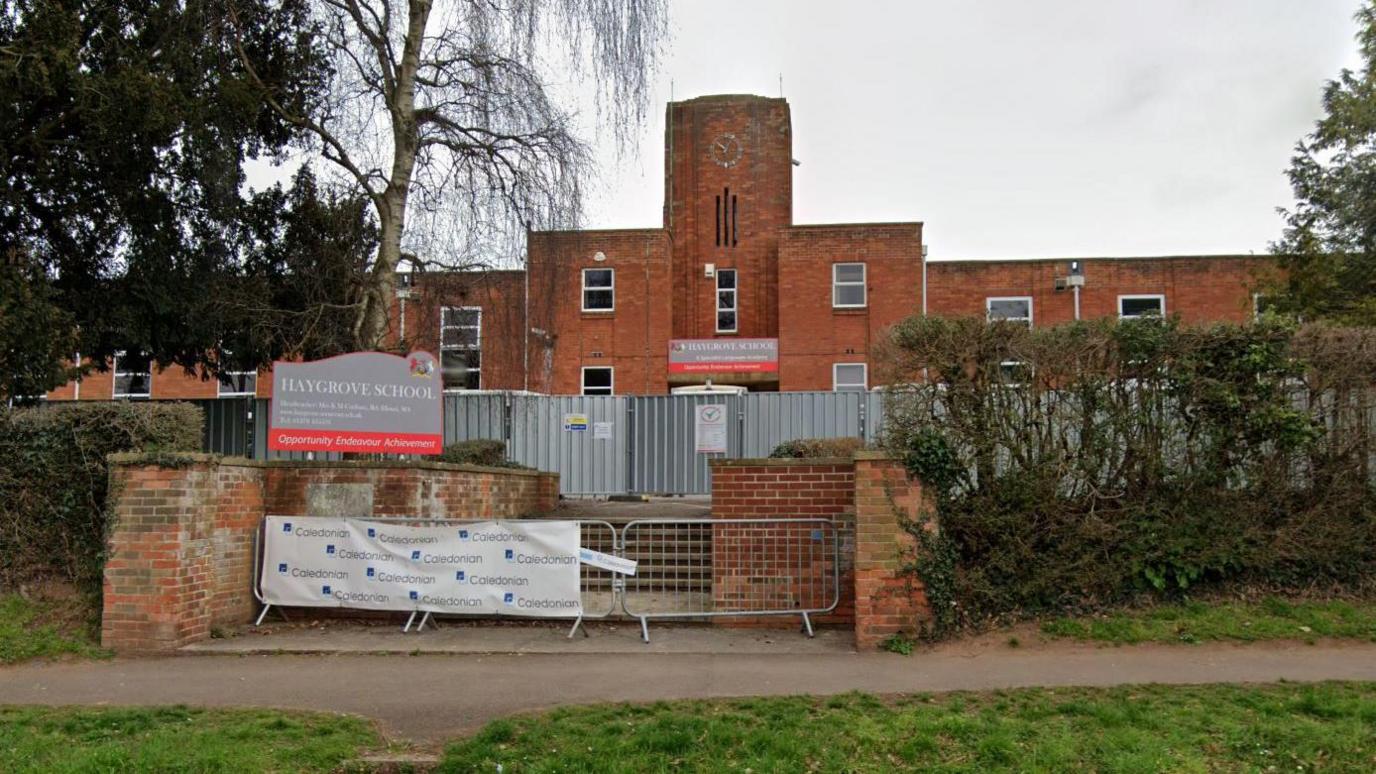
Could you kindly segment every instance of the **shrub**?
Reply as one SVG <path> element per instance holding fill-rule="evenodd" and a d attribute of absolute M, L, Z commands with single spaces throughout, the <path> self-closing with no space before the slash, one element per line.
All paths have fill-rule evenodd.
<path fill-rule="evenodd" d="M 1273 322 L 1188 329 L 1173 321 L 1086 322 L 1042 329 L 971 319 L 916 318 L 898 325 L 885 356 L 892 381 L 910 383 L 886 395 L 886 443 L 937 493 L 941 537 L 927 540 L 915 567 L 931 594 L 954 603 L 935 623 L 946 628 L 1030 614 L 1093 609 L 1141 595 L 1171 596 L 1208 585 L 1253 584 L 1298 592 L 1315 585 L 1362 587 L 1376 575 L 1376 392 L 1376 330 L 1310 327 L 1294 330 Z M 911 383 L 925 369 L 929 382 Z"/>
<path fill-rule="evenodd" d="M 525 466 L 506 460 L 506 446 L 503 441 L 486 439 L 474 439 L 446 445 L 440 457 L 441 462 L 472 465 L 529 469 Z"/>
<path fill-rule="evenodd" d="M 108 481 L 107 455 L 119 452 L 144 451 L 169 453 L 201 450 L 203 417 L 199 407 L 182 403 L 84 403 L 0 412 L 0 587 L 9 587 L 39 577 L 57 577 L 92 592 L 99 590 L 105 551 Z"/>
<path fill-rule="evenodd" d="M 780 443 L 770 454 L 770 458 L 849 458 L 865 447 L 864 439 L 852 437 L 839 437 L 837 438 L 821 438 L 797 439 Z"/>

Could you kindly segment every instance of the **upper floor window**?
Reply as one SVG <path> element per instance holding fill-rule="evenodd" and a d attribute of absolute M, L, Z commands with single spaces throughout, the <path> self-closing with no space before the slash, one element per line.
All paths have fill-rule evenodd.
<path fill-rule="evenodd" d="M 256 389 L 257 371 L 230 371 L 220 373 L 218 377 L 218 397 L 256 396 Z"/>
<path fill-rule="evenodd" d="M 149 398 L 151 394 L 151 360 L 143 354 L 121 351 L 116 353 L 113 359 L 112 369 L 114 373 L 113 398 L 118 399 L 141 398 Z"/>
<path fill-rule="evenodd" d="M 1160 294 L 1147 294 L 1143 295 L 1118 295 L 1119 319 L 1133 319 L 1147 317 L 1165 317 L 1165 296 Z"/>
<path fill-rule="evenodd" d="M 581 391 L 582 395 L 612 395 L 614 390 L 613 367 L 582 367 Z"/>
<path fill-rule="evenodd" d="M 442 380 L 444 390 L 476 390 L 481 388 L 481 309 L 477 307 L 442 307 L 440 339 Z"/>
<path fill-rule="evenodd" d="M 733 333 L 738 330 L 737 305 L 738 296 L 737 281 L 737 271 L 733 269 L 719 269 L 716 273 L 717 301 L 716 320 L 716 331 L 720 333 Z"/>
<path fill-rule="evenodd" d="M 833 306 L 837 308 L 858 308 L 865 307 L 867 303 L 866 276 L 866 263 L 835 263 L 833 267 Z"/>
<path fill-rule="evenodd" d="M 595 269 L 582 269 L 582 311 L 590 312 L 614 311 L 614 269 L 608 268 L 597 268 Z"/>
<path fill-rule="evenodd" d="M 991 321 L 1001 320 L 1024 323 L 1030 329 L 1033 321 L 1031 297 L 991 297 L 986 299 L 987 319 Z"/>
<path fill-rule="evenodd" d="M 863 363 L 838 363 L 833 365 L 833 390 L 837 392 L 846 391 L 864 391 L 868 389 L 867 380 L 867 365 Z"/>

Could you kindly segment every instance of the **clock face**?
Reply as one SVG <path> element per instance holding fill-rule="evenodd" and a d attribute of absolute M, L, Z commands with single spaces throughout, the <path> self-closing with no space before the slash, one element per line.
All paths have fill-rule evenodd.
<path fill-rule="evenodd" d="M 723 167 L 732 167 L 741 159 L 743 152 L 743 146 L 740 140 L 733 134 L 721 134 L 711 141 L 710 153 L 714 162 Z"/>

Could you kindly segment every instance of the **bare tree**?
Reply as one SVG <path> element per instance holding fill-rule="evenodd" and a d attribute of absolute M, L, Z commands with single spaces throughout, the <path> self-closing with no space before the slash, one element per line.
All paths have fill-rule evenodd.
<path fill-rule="evenodd" d="M 316 0 L 319 39 L 335 56 L 330 96 L 307 113 L 292 110 L 259 79 L 266 100 L 277 113 L 315 137 L 325 158 L 363 191 L 376 213 L 380 241 L 353 312 L 352 338 L 359 349 L 378 349 L 383 345 L 398 266 L 405 260 L 421 270 L 431 266 L 449 268 L 463 256 L 447 254 L 442 242 L 481 246 L 532 228 L 561 228 L 576 225 L 581 206 L 581 181 L 588 168 L 589 148 L 574 132 L 572 113 L 560 105 L 555 92 L 586 87 L 594 96 L 598 121 L 622 147 L 646 112 L 651 72 L 667 28 L 664 0 Z M 250 73 L 256 72 L 244 48 L 238 54 Z M 563 63 L 556 75 L 550 63 Z"/>

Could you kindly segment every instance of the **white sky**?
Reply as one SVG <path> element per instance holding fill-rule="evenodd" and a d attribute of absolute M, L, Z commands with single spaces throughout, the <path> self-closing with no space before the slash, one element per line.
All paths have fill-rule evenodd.
<path fill-rule="evenodd" d="M 680 0 L 670 8 L 673 31 L 637 156 L 617 163 L 610 151 L 603 153 L 606 171 L 590 190 L 586 220 L 588 227 L 656 226 L 662 221 L 664 102 L 675 99 L 720 93 L 779 94 L 779 75 L 792 110 L 795 155 L 794 218 L 797 223 L 922 220 L 934 259 L 1263 252 L 1282 226 L 1275 209 L 1292 201 L 1285 173 L 1294 144 L 1321 114 L 1320 89 L 1344 67 L 1358 67 L 1354 0 L 1015 0 L 882 2 Z"/>

